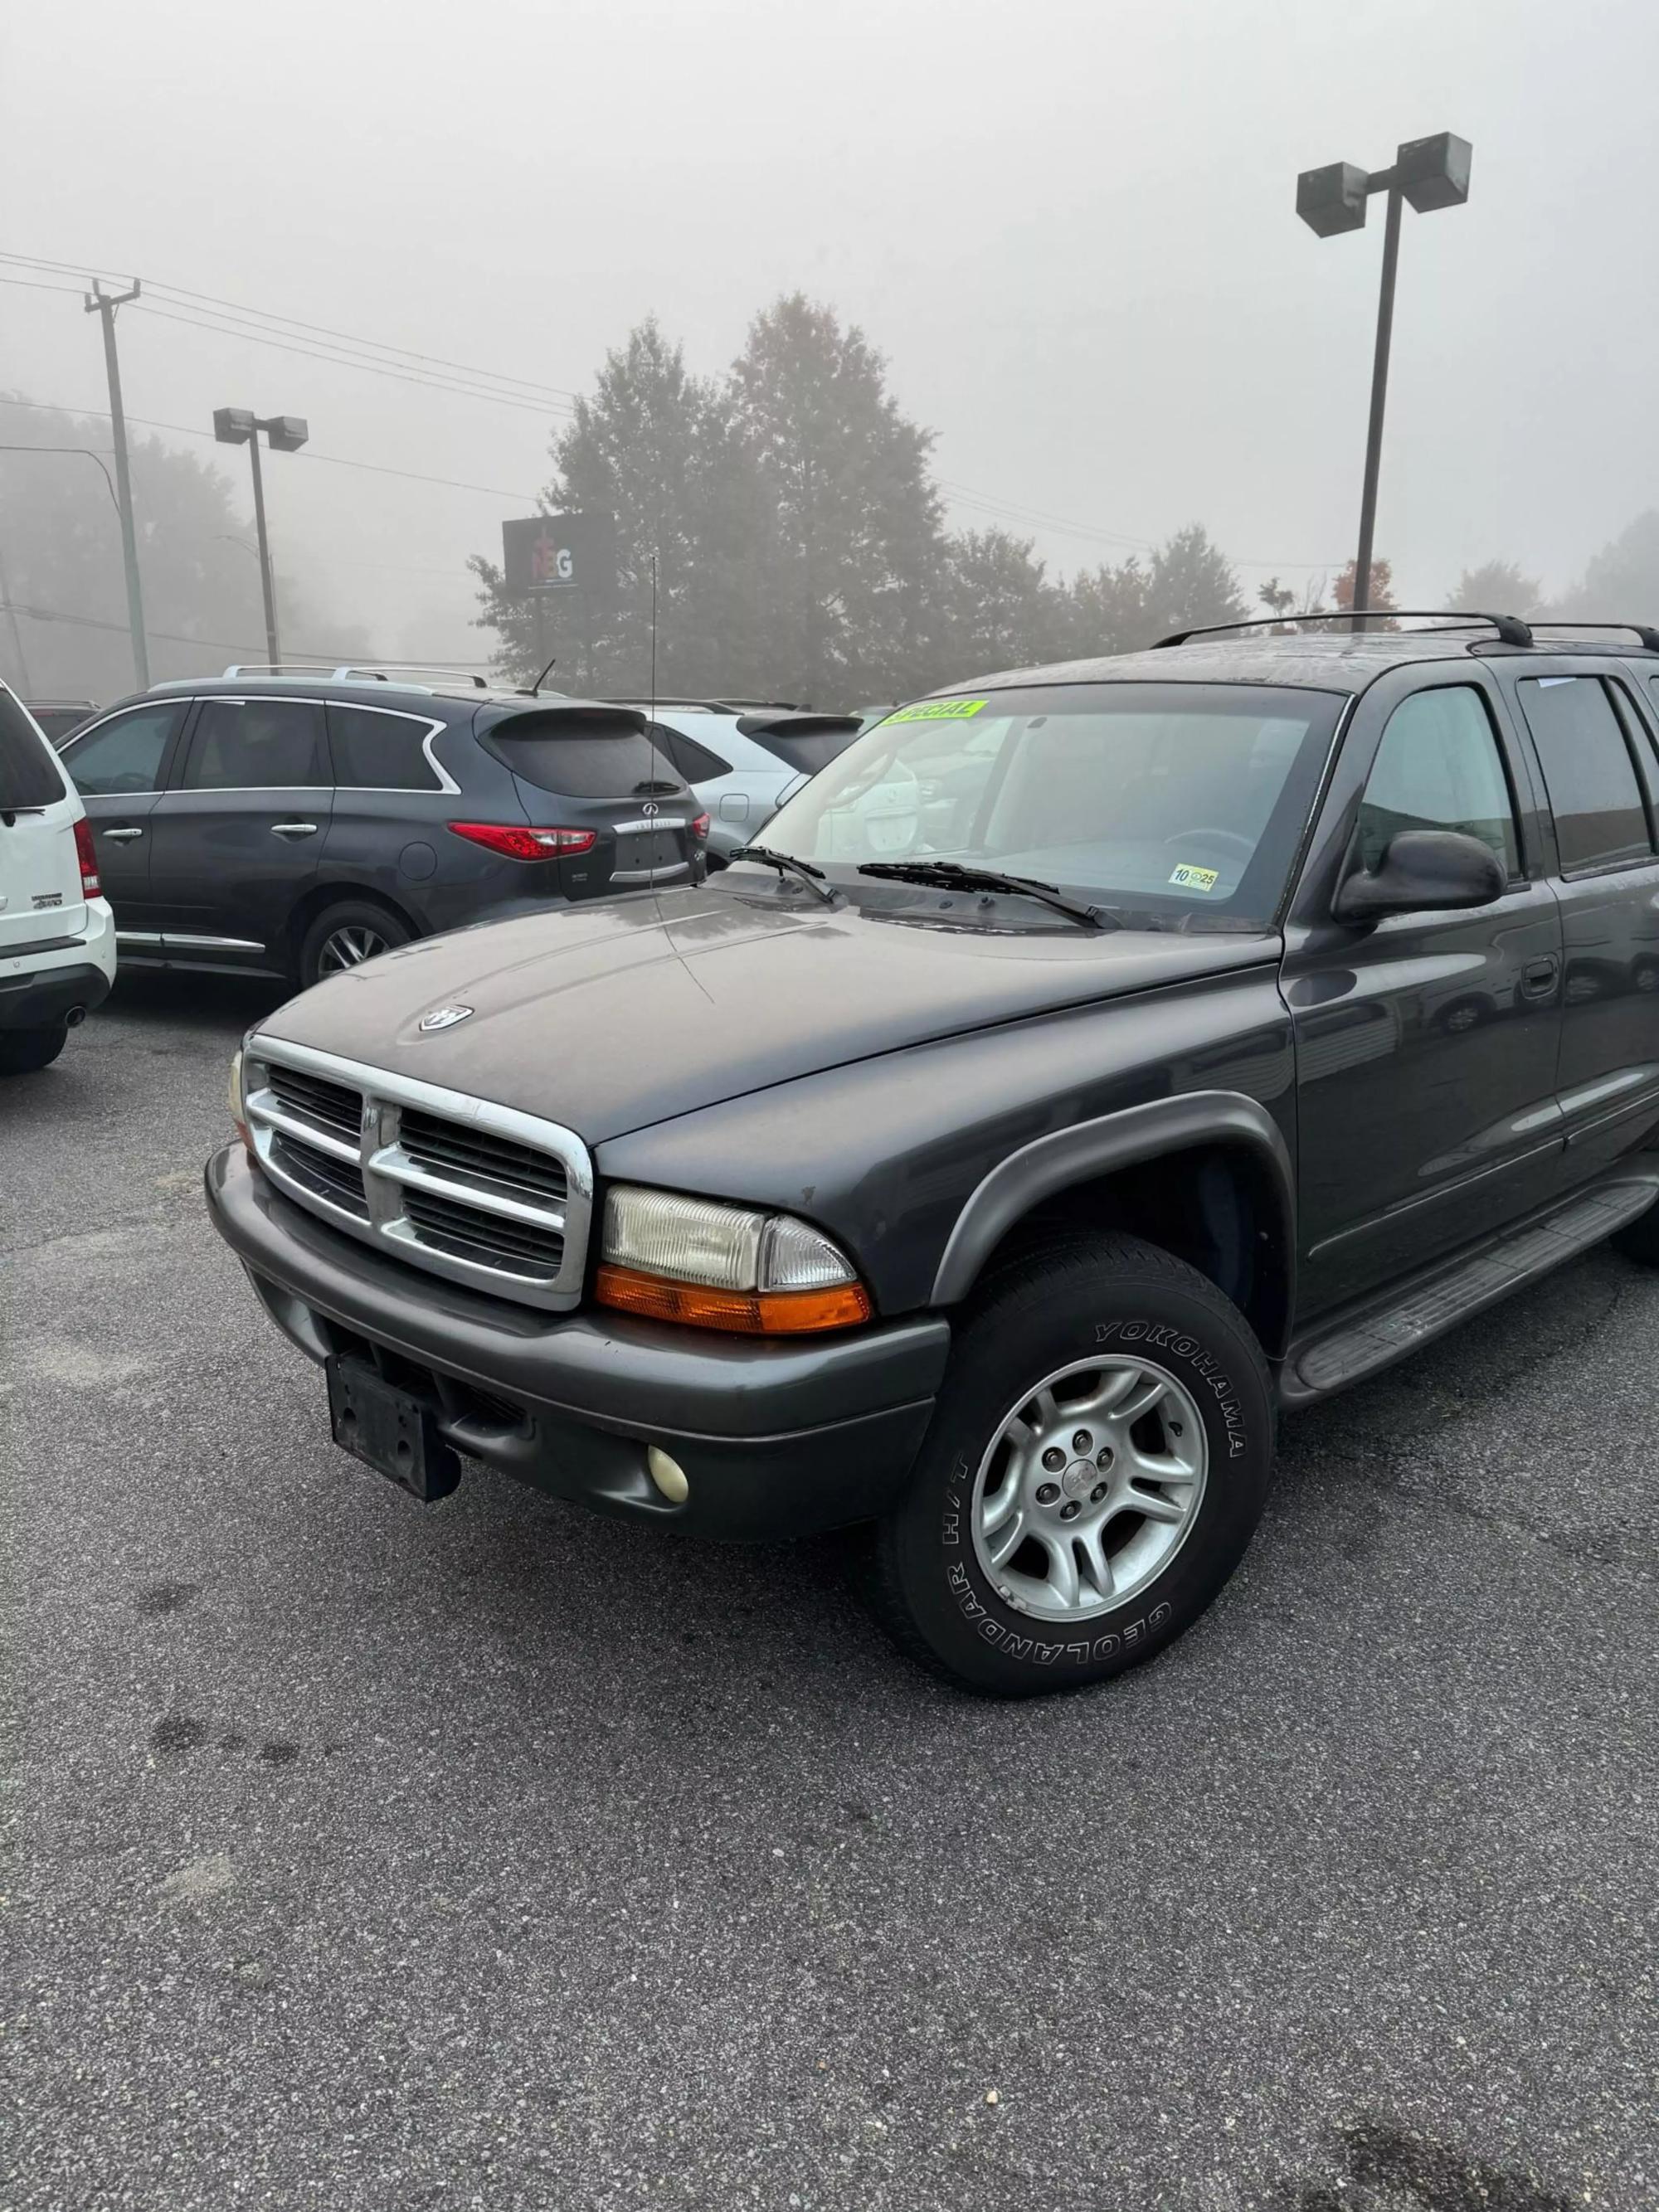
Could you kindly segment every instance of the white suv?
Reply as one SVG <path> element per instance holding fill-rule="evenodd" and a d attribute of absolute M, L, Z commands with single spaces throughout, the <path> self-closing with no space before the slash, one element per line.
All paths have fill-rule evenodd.
<path fill-rule="evenodd" d="M 79 797 L 63 773 L 51 745 L 15 694 L 0 683 L 0 1075 L 34 1071 L 57 1058 L 70 1029 L 107 995 L 116 970 L 116 939 L 111 908 L 101 895 L 92 838 Z"/>

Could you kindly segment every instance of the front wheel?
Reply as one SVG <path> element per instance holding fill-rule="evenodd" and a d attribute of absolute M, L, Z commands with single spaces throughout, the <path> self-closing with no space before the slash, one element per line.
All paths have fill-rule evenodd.
<path fill-rule="evenodd" d="M 878 1531 L 876 1581 L 878 1609 L 901 1648 L 928 1667 L 981 1693 L 1016 1698 L 1101 1681 L 1155 1654 L 1198 1620 L 1242 1559 L 1263 1509 L 1274 1452 L 1274 1405 L 1265 1360 L 1243 1316 L 1198 1271 L 1139 1238 L 1113 1235 L 1048 1249 L 1001 1273 L 959 1331 L 935 1416 L 908 1495 Z"/>

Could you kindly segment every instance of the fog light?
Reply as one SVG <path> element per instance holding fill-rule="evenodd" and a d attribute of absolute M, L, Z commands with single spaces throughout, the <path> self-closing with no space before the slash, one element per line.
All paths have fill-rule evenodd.
<path fill-rule="evenodd" d="M 684 1472 L 674 1459 L 657 1447 L 652 1446 L 647 1449 L 647 1468 L 653 1482 L 665 1499 L 674 1504 L 684 1504 L 689 1495 L 689 1480 Z"/>

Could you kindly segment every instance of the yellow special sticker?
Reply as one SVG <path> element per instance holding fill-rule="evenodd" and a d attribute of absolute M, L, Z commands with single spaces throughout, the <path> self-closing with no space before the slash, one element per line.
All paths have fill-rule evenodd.
<path fill-rule="evenodd" d="M 884 719 L 888 724 L 910 722 L 969 719 L 977 714 L 988 702 L 983 698 L 925 701 L 917 704 L 899 708 Z"/>
<path fill-rule="evenodd" d="M 1170 884 L 1181 889 L 1206 892 L 1213 890 L 1218 880 L 1219 871 L 1184 864 L 1176 867 L 1169 879 Z"/>

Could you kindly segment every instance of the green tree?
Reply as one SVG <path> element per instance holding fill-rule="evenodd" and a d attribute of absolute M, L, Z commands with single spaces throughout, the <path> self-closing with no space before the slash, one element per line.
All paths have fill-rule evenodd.
<path fill-rule="evenodd" d="M 652 561 L 657 560 L 657 685 L 663 693 L 743 689 L 756 675 L 757 492 L 724 398 L 711 383 L 688 372 L 682 349 L 649 317 L 605 361 L 592 398 L 578 398 L 571 426 L 553 444 L 556 475 L 542 496 L 543 512 L 597 511 L 616 518 L 618 544 L 617 590 L 614 604 L 588 614 L 578 599 L 552 599 L 540 617 L 533 606 L 507 595 L 501 569 L 481 556 L 470 564 L 482 583 L 480 625 L 498 634 L 497 665 L 515 680 L 526 680 L 551 652 L 558 654 L 551 689 L 646 693 L 652 667 Z M 590 623 L 593 666 L 586 667 Z"/>
<path fill-rule="evenodd" d="M 944 567 L 939 497 L 928 473 L 932 434 L 908 421 L 885 387 L 884 362 L 856 327 L 843 328 L 832 311 L 793 293 L 757 316 L 732 373 L 730 392 L 737 434 L 763 489 L 758 576 L 769 684 L 823 705 L 911 694 L 929 681 L 942 658 L 940 590 Z"/>
<path fill-rule="evenodd" d="M 1200 525 L 1191 524 L 1178 532 L 1153 552 L 1146 574 L 1146 608 L 1149 634 L 1139 641 L 1150 645 L 1157 636 L 1182 629 L 1244 620 L 1250 611 L 1236 573 Z"/>
<path fill-rule="evenodd" d="M 994 527 L 960 533 L 946 540 L 942 582 L 944 638 L 948 641 L 949 667 L 933 671 L 934 680 L 946 683 L 973 672 L 987 672 L 1039 662 L 1065 649 L 1059 639 L 1062 596 L 1047 580 L 1044 563 L 1034 557 L 1032 542 Z"/>
<path fill-rule="evenodd" d="M 1642 513 L 1591 559 L 1583 575 L 1550 611 L 1566 619 L 1659 622 L 1659 507 Z"/>
<path fill-rule="evenodd" d="M 1455 611 L 1503 613 L 1523 616 L 1538 612 L 1543 602 L 1543 588 L 1539 580 L 1527 576 L 1516 564 L 1504 561 L 1491 561 L 1462 572 L 1446 604 Z"/>
<path fill-rule="evenodd" d="M 34 696 L 86 696 L 103 703 L 132 690 L 134 683 L 118 520 L 113 502 L 111 437 L 108 422 L 27 406 L 0 395 L 0 444 L 28 451 L 0 451 L 0 592 L 10 611 L 0 613 L 0 667 Z M 210 464 L 149 435 L 131 443 L 130 454 L 139 566 L 153 680 L 215 672 L 234 660 L 263 661 L 266 650 L 252 520 L 239 511 L 228 481 Z M 369 647 L 362 631 L 326 617 L 285 574 L 276 580 L 286 650 L 295 655 L 366 659 Z"/>

